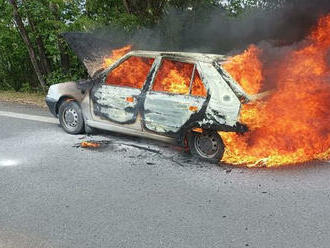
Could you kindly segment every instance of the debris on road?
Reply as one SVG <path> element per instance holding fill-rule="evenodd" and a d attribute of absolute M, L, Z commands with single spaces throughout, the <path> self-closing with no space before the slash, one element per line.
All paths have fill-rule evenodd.
<path fill-rule="evenodd" d="M 79 143 L 77 143 L 72 147 L 81 148 L 89 148 L 93 149 L 98 148 L 103 148 L 112 143 L 111 141 L 107 140 L 99 140 L 101 141 L 94 140 L 91 140 L 87 141 L 83 141 Z"/>
<path fill-rule="evenodd" d="M 93 142 L 90 142 L 84 141 L 80 143 L 80 147 L 83 148 L 98 148 L 102 145 L 101 144 Z"/>
<path fill-rule="evenodd" d="M 135 148 L 149 152 L 155 153 L 157 154 L 161 154 L 160 150 L 153 149 L 148 147 L 136 145 L 134 144 L 123 143 L 122 145 L 133 147 Z"/>

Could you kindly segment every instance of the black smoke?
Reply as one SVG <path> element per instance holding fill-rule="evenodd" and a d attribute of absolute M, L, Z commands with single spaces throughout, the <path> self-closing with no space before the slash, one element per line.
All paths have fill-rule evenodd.
<path fill-rule="evenodd" d="M 229 17 L 227 12 L 223 8 L 217 7 L 209 8 L 203 8 L 197 11 L 187 9 L 183 10 L 169 9 L 168 13 L 158 24 L 151 28 L 146 28 L 140 29 L 126 36 L 123 42 L 128 41 L 133 44 L 139 49 L 194 51 L 225 53 L 234 49 L 243 49 L 250 44 L 262 41 L 268 41 L 272 43 L 276 46 L 288 45 L 300 41 L 309 33 L 311 28 L 316 24 L 320 16 L 330 13 L 330 0 L 286 0 L 282 6 L 270 8 L 254 8 L 248 9 L 241 15 L 237 17 Z"/>
<path fill-rule="evenodd" d="M 321 16 L 330 13 L 330 0 L 277 0 L 277 2 L 283 2 L 281 6 L 273 6 L 272 8 L 262 7 L 258 7 L 246 9 L 242 14 L 237 17 L 229 16 L 227 11 L 221 7 L 207 7 L 196 10 L 189 9 L 181 10 L 169 8 L 166 14 L 158 23 L 151 27 L 145 28 L 140 27 L 135 30 L 128 32 L 116 27 L 106 27 L 99 29 L 87 34 L 80 33 L 66 34 L 65 37 L 72 48 L 82 58 L 87 56 L 89 60 L 93 55 L 110 54 L 111 50 L 129 44 L 133 45 L 134 49 L 151 50 L 207 52 L 211 53 L 226 54 L 245 49 L 249 44 L 258 44 L 265 41 L 273 47 L 289 46 L 304 39 Z"/>

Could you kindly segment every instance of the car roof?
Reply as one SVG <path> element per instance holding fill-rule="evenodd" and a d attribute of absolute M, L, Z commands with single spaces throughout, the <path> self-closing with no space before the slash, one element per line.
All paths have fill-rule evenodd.
<path fill-rule="evenodd" d="M 228 59 L 228 57 L 224 55 L 214 54 L 201 53 L 181 52 L 177 52 L 157 51 L 150 51 L 136 50 L 130 52 L 125 55 L 125 57 L 130 56 L 152 57 L 153 58 L 161 56 L 176 59 L 180 59 L 205 62 L 210 63 L 211 63 L 215 61 L 224 61 Z"/>

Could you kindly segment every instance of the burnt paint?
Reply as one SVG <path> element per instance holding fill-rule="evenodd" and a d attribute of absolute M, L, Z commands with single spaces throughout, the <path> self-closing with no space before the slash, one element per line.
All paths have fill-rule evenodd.
<path fill-rule="evenodd" d="M 196 107 L 198 112 L 201 109 L 202 105 L 205 101 L 205 98 L 201 98 L 189 95 L 182 95 L 176 94 L 174 95 L 163 92 L 152 92 L 147 93 L 146 101 L 144 106 L 145 108 L 145 117 L 144 119 L 146 128 L 160 133 L 165 133 L 172 132 L 176 133 L 190 118 L 195 112 L 188 109 L 192 106 Z"/>
<path fill-rule="evenodd" d="M 93 87 L 92 92 L 92 98 L 94 110 L 94 114 L 98 116 L 119 124 L 130 124 L 135 123 L 137 116 L 137 102 L 129 103 L 125 102 L 125 97 L 134 97 L 138 102 L 138 97 L 140 93 L 140 89 L 120 89 L 120 87 L 106 86 L 102 84 L 98 84 L 97 86 Z M 107 96 L 108 93 L 108 100 L 103 100 L 100 95 L 104 95 Z M 121 91 L 125 93 L 117 94 Z M 116 92 L 110 92 L 114 90 Z M 115 97 L 114 93 L 117 93 Z"/>
<path fill-rule="evenodd" d="M 102 87 L 106 77 L 105 73 L 99 78 L 99 82 L 92 88 L 91 93 L 91 97 L 94 104 L 93 103 L 94 108 L 93 110 L 95 114 L 96 115 L 104 118 L 118 124 L 131 124 L 135 123 L 139 112 L 140 114 L 141 112 L 141 116 L 143 116 L 144 111 L 144 104 L 146 96 L 146 94 L 149 88 L 149 86 L 155 72 L 155 66 L 152 66 L 152 68 L 148 75 L 144 85 L 142 89 L 141 90 L 140 94 L 134 96 L 137 102 L 135 106 L 136 107 L 128 107 L 124 109 L 126 111 L 133 114 L 133 118 L 127 121 L 120 122 L 114 119 L 109 115 L 102 112 L 101 109 L 103 107 L 110 107 L 99 103 L 99 98 L 97 98 L 95 93 L 99 90 L 100 87 Z"/>
<path fill-rule="evenodd" d="M 190 132 L 192 129 L 197 127 L 208 130 L 231 132 L 243 132 L 247 131 L 247 127 L 239 122 L 234 126 L 230 126 L 223 124 L 219 124 L 217 120 L 212 116 L 206 114 L 206 110 L 209 104 L 210 98 L 209 90 L 206 99 L 202 105 L 201 109 L 197 113 L 192 113 L 190 117 L 182 126 L 177 132 L 169 131 L 160 133 L 152 130 L 148 129 L 145 121 L 145 114 L 149 112 L 145 108 L 145 104 L 147 93 L 149 92 L 151 83 L 153 80 L 157 66 L 153 65 L 142 89 L 140 94 L 135 96 L 137 103 L 135 107 L 128 107 L 123 109 L 129 113 L 133 113 L 133 118 L 125 122 L 119 122 L 113 119 L 107 115 L 100 111 L 100 107 L 109 107 L 107 106 L 103 106 L 98 103 L 99 98 L 95 97 L 95 92 L 101 87 L 104 82 L 106 75 L 103 73 L 93 80 L 95 86 L 91 88 L 91 97 L 94 104 L 94 113 L 99 116 L 118 124 L 132 124 L 136 122 L 137 116 L 140 112 L 142 119 L 141 119 L 143 128 L 149 132 L 159 134 L 170 137 L 177 139 L 178 144 L 183 145 L 186 134 Z M 225 117 L 218 114 L 220 113 L 213 109 L 213 114 L 223 119 Z M 209 120 L 204 123 L 203 120 Z M 221 69 L 217 71 L 222 72 Z"/>

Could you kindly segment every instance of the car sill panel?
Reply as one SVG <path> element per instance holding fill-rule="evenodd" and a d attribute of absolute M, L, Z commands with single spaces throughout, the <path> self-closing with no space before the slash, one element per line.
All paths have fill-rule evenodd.
<path fill-rule="evenodd" d="M 125 127 L 112 124 L 107 124 L 100 122 L 91 120 L 87 120 L 86 122 L 88 126 L 90 126 L 94 128 L 101 129 L 109 131 L 116 132 L 133 136 L 148 138 L 169 143 L 175 144 L 176 142 L 177 141 L 173 138 L 155 134 L 150 132 L 140 131 Z"/>

